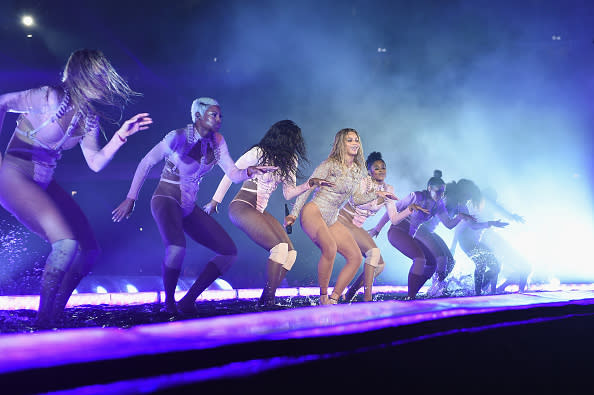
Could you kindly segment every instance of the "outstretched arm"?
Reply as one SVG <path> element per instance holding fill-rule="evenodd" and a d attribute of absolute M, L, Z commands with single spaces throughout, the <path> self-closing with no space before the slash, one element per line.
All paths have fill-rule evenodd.
<path fill-rule="evenodd" d="M 171 151 L 170 145 L 175 135 L 174 133 L 170 133 L 160 142 L 148 152 L 140 162 L 136 169 L 129 191 L 126 198 L 117 208 L 112 211 L 112 220 L 115 222 L 119 222 L 125 218 L 129 218 L 133 211 L 135 203 L 138 197 L 139 192 L 149 173 L 152 167 L 170 153 Z"/>
<path fill-rule="evenodd" d="M 449 229 L 453 229 L 463 219 L 473 219 L 470 215 L 463 213 L 456 214 L 453 218 L 449 216 L 444 204 L 441 202 L 437 211 L 437 215 L 444 226 Z"/>
<path fill-rule="evenodd" d="M 289 216 L 288 215 L 286 221 L 289 222 L 292 220 L 291 224 L 295 222 L 300 212 L 314 188 L 308 188 L 306 191 L 298 196 Z M 311 178 L 326 179 L 328 175 L 330 167 L 330 164 L 328 160 L 325 160 L 316 168 L 312 174 Z M 321 185 L 316 188 L 325 188 L 330 186 Z"/>
<path fill-rule="evenodd" d="M 390 199 L 386 199 L 384 204 L 391 223 L 395 225 L 401 222 L 405 218 L 409 216 L 413 212 L 409 210 L 405 210 L 398 212 L 396 205 L 396 200 Z M 395 196 L 394 188 L 390 185 L 386 185 L 386 191 L 391 194 Z"/>
<path fill-rule="evenodd" d="M 371 237 L 375 237 L 380 233 L 383 228 L 390 220 L 388 212 L 386 211 L 374 228 L 367 230 Z"/>
<path fill-rule="evenodd" d="M 502 222 L 501 220 L 497 220 L 495 221 L 491 221 L 479 222 L 469 221 L 469 226 L 473 229 L 477 230 L 478 229 L 485 229 L 491 227 L 497 227 L 502 228 L 508 225 L 510 223 Z"/>
<path fill-rule="evenodd" d="M 250 166 L 245 169 L 240 169 L 236 166 L 229 153 L 227 144 L 224 138 L 221 134 L 217 133 L 215 138 L 217 146 L 216 152 L 218 164 L 225 173 L 231 180 L 234 183 L 242 182 L 257 175 L 275 171 L 278 168 L 274 166 Z"/>
<path fill-rule="evenodd" d="M 81 142 L 81 148 L 86 161 L 90 169 L 97 172 L 103 169 L 111 160 L 120 147 L 126 142 L 128 137 L 141 130 L 148 129 L 148 125 L 152 124 L 152 119 L 148 117 L 149 113 L 140 113 L 125 121 L 119 129 L 114 134 L 111 139 L 103 148 L 99 149 L 99 122 L 98 117 L 94 119 L 93 129 L 87 132 Z"/>
<path fill-rule="evenodd" d="M 313 186 L 311 179 L 300 185 L 296 185 L 296 170 L 290 174 L 289 179 L 283 181 L 283 195 L 286 200 L 291 200 L 305 192 Z M 294 160 L 295 169 L 297 169 L 298 163 L 297 159 Z"/>
<path fill-rule="evenodd" d="M 292 184 L 288 183 L 283 183 L 283 194 L 286 200 L 291 200 L 296 197 L 309 190 L 320 186 L 333 187 L 334 184 L 323 179 L 312 177 L 302 184 L 298 186 L 296 186 L 294 180 Z"/>
<path fill-rule="evenodd" d="M 227 174 L 224 174 L 210 202 L 204 206 L 204 210 L 207 214 L 211 214 L 217 211 L 217 207 L 223 200 L 230 187 L 233 182 Z M 251 166 L 257 166 L 260 155 L 260 150 L 258 147 L 254 147 L 241 156 L 235 163 L 235 167 L 238 169 L 244 170 Z"/>

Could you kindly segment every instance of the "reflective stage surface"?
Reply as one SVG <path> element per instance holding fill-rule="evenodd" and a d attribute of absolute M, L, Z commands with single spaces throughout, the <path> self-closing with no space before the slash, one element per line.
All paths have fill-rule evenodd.
<path fill-rule="evenodd" d="M 317 296 L 278 296 L 276 306 L 259 308 L 256 299 L 224 299 L 199 301 L 197 316 L 174 317 L 162 311 L 159 303 L 120 305 L 85 305 L 68 308 L 60 329 L 38 330 L 31 324 L 35 315 L 34 310 L 5 310 L 1 312 L 2 326 L 0 368 L 1 379 L 16 390 L 10 393 L 44 393 L 54 391 L 61 393 L 176 393 L 215 388 L 260 388 L 268 392 L 271 383 L 307 390 L 316 380 L 329 379 L 325 388 L 348 389 L 373 386 L 368 380 L 380 380 L 399 388 L 447 387 L 441 380 L 461 379 L 464 388 L 492 381 L 495 386 L 521 379 L 513 388 L 548 390 L 582 384 L 587 376 L 579 373 L 592 368 L 590 335 L 594 326 L 594 290 L 537 291 L 474 297 L 453 297 L 407 301 L 401 292 L 377 293 L 375 302 L 317 306 Z M 533 374 L 544 377 L 536 381 L 528 380 Z"/>

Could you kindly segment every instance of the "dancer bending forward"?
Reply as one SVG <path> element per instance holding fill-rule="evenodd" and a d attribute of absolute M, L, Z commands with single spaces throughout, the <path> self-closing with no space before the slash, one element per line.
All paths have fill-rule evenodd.
<path fill-rule="evenodd" d="M 394 200 L 379 198 L 365 204 L 355 204 L 352 197 L 339 212 L 338 220 L 350 230 L 365 259 L 363 272 L 348 289 L 345 295 L 345 300 L 349 302 L 353 299 L 360 288 L 364 286 L 364 301 L 371 301 L 373 281 L 384 269 L 385 263 L 380 251 L 369 232 L 362 228 L 367 219 L 377 214 L 382 207 L 386 206 L 386 212 L 392 224 L 395 225 L 411 214 L 414 209 L 423 209 L 413 204 L 408 209 L 398 212 Z M 363 185 L 368 185 L 376 190 L 389 192 L 394 196 L 394 188 L 385 182 L 386 174 L 386 164 L 380 152 L 372 152 L 367 158 L 366 164 L 369 175 Z"/>
<path fill-rule="evenodd" d="M 312 200 L 306 203 L 310 190 L 298 197 L 291 213 L 286 220 L 288 225 L 294 223 L 298 215 L 301 214 L 300 225 L 308 236 L 318 247 L 321 251 L 321 256 L 318 263 L 318 279 L 320 290 L 320 304 L 336 304 L 345 288 L 353 279 L 361 263 L 361 252 L 353 236 L 347 227 L 337 220 L 339 210 L 345 202 L 353 196 L 355 205 L 368 203 L 380 196 L 384 198 L 395 197 L 387 192 L 377 190 L 369 185 L 369 190 L 361 190 L 361 184 L 366 176 L 364 158 L 358 133 L 355 129 L 345 128 L 336 133 L 332 149 L 328 158 L 317 167 L 313 173 L 312 177 L 328 180 L 330 184 L 316 188 Z M 337 251 L 346 259 L 346 264 L 340 272 L 333 290 L 332 294 L 328 297 L 328 288 Z"/>
<path fill-rule="evenodd" d="M 436 270 L 441 279 L 447 275 L 447 267 L 449 250 L 441 238 L 433 232 L 418 233 L 420 225 L 436 216 L 449 229 L 454 228 L 462 219 L 469 220 L 475 220 L 471 216 L 461 213 L 452 218 L 448 215 L 443 198 L 445 190 L 445 183 L 441 177 L 441 171 L 436 170 L 433 177 L 429 179 L 426 190 L 413 192 L 396 203 L 399 212 L 414 203 L 425 209 L 414 211 L 411 216 L 397 224 L 391 226 L 388 232 L 388 241 L 403 254 L 413 260 L 408 275 L 408 295 L 409 299 L 415 299 L 418 291 Z M 385 214 L 373 230 L 372 235 L 377 235 L 388 221 L 389 217 Z"/>
<path fill-rule="evenodd" d="M 251 177 L 276 170 L 276 167 L 252 166 L 245 169 L 238 169 L 230 157 L 225 139 L 219 132 L 222 116 L 220 107 L 217 101 L 211 98 L 198 98 L 192 103 L 191 114 L 193 123 L 168 133 L 163 140 L 148 152 L 138 165 L 127 198 L 112 212 L 114 221 L 118 222 L 131 215 L 140 189 L 152 167 L 165 158 L 165 164 L 158 184 L 151 200 L 151 210 L 165 246 L 165 256 L 162 267 L 162 271 L 165 294 L 165 309 L 172 314 L 176 314 L 180 310 L 184 313 L 196 313 L 195 300 L 207 287 L 228 270 L 237 257 L 237 250 L 234 243 L 222 226 L 195 204 L 200 181 L 217 163 L 233 182 L 241 182 Z M 175 291 L 186 250 L 186 241 L 184 232 L 195 241 L 214 251 L 217 255 L 209 261 L 189 290 L 176 305 Z"/>
<path fill-rule="evenodd" d="M 314 187 L 328 184 L 318 178 L 312 178 L 297 187 L 298 160 L 307 160 L 305 143 L 300 129 L 292 120 L 283 120 L 272 125 L 260 142 L 254 146 L 236 161 L 236 166 L 241 169 L 256 165 L 270 165 L 278 167 L 276 171 L 252 178 L 244 183 L 229 205 L 228 215 L 232 222 L 257 244 L 270 252 L 266 268 L 266 283 L 259 301 L 260 306 L 274 304 L 276 289 L 296 261 L 297 253 L 283 225 L 266 210 L 269 198 L 281 182 L 285 199 L 290 200 Z M 204 208 L 208 215 L 217 211 L 217 207 L 223 200 L 231 184 L 231 179 L 225 175 L 221 181 L 210 203 Z"/>
<path fill-rule="evenodd" d="M 0 204 L 30 230 L 51 244 L 51 250 L 46 260 L 42 275 L 37 324 L 43 327 L 55 325 L 69 298 L 84 276 L 88 274 L 98 257 L 100 249 L 87 218 L 70 194 L 57 184 L 53 177 L 54 170 L 63 152 L 79 144 L 89 168 L 96 172 L 102 170 L 110 161 L 129 136 L 147 128 L 152 122 L 147 113 L 137 114 L 123 123 L 106 145 L 100 147 L 100 117 L 105 118 L 98 106 L 114 106 L 121 110 L 131 97 L 139 94 L 131 90 L 127 83 L 114 69 L 108 60 L 100 51 L 83 49 L 71 53 L 64 70 L 61 84 L 55 87 L 48 86 L 0 95 L 0 130 L 7 112 L 20 113 L 14 133 L 8 145 L 4 159 L 0 154 Z"/>

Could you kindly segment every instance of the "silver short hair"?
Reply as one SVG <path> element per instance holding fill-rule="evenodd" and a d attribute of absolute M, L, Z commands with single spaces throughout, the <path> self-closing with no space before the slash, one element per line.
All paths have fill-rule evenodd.
<path fill-rule="evenodd" d="M 192 122 L 195 123 L 196 121 L 196 115 L 197 111 L 202 117 L 209 106 L 219 106 L 219 103 L 215 99 L 207 97 L 196 98 L 192 103 L 191 108 L 191 114 Z"/>

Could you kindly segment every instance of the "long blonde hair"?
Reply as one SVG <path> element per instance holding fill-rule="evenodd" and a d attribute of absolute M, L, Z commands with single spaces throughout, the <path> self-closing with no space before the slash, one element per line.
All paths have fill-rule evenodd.
<path fill-rule="evenodd" d="M 346 150 L 346 138 L 349 133 L 354 133 L 359 139 L 360 147 L 357 154 L 354 159 L 355 164 L 364 172 L 365 170 L 365 160 L 361 141 L 360 137 L 358 133 L 355 129 L 349 128 L 344 128 L 336 133 L 332 149 L 328 157 L 328 159 L 339 163 L 345 167 L 347 166 L 346 157 L 347 157 Z"/>
<path fill-rule="evenodd" d="M 96 115 L 110 119 L 105 112 L 100 110 L 97 105 L 113 106 L 120 110 L 120 119 L 125 105 L 135 96 L 140 96 L 141 94 L 132 90 L 127 83 L 116 71 L 101 51 L 86 49 L 74 51 L 70 56 L 65 67 L 62 82 L 64 88 L 68 90 L 73 104 L 79 108 L 87 117 Z"/>

